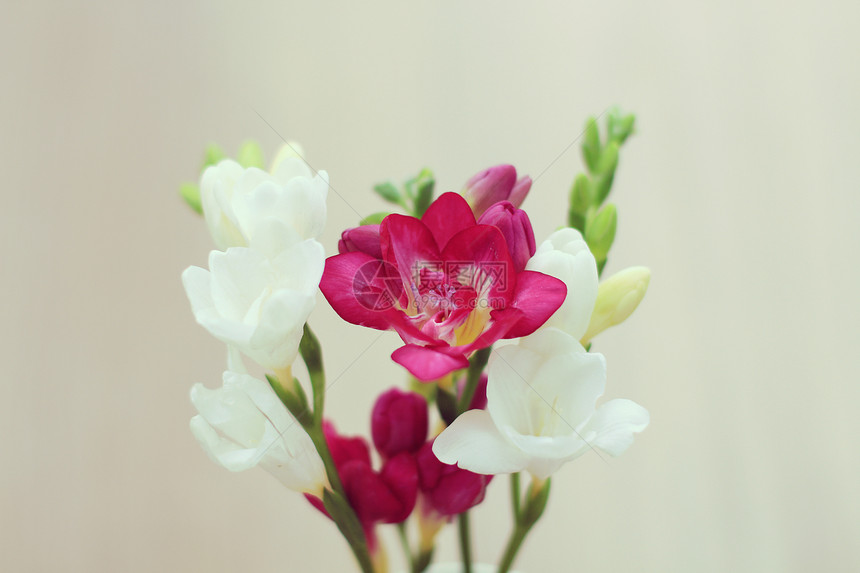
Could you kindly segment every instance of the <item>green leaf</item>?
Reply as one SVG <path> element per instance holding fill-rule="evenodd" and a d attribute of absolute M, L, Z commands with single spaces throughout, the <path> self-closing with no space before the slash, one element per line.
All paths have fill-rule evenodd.
<path fill-rule="evenodd" d="M 360 220 L 359 225 L 361 226 L 365 225 L 380 224 L 384 218 L 388 216 L 391 213 L 382 211 L 374 213 Z"/>
<path fill-rule="evenodd" d="M 380 197 L 389 202 L 406 207 L 405 203 L 400 192 L 394 184 L 390 182 L 385 182 L 376 185 L 373 189 Z"/>
<path fill-rule="evenodd" d="M 595 215 L 586 221 L 585 234 L 585 239 L 598 264 L 606 259 L 615 237 L 617 225 L 617 210 L 614 204 L 608 204 Z"/>
<path fill-rule="evenodd" d="M 597 121 L 593 116 L 587 120 L 582 147 L 583 158 L 589 171 L 594 172 L 601 153 L 601 144 Z"/>
<path fill-rule="evenodd" d="M 203 214 L 199 186 L 194 183 L 183 183 L 180 187 L 180 194 L 190 207 L 199 214 Z"/>
<path fill-rule="evenodd" d="M 205 147 L 203 169 L 209 166 L 217 163 L 226 157 L 224 153 L 218 145 L 214 143 L 210 143 Z"/>
<path fill-rule="evenodd" d="M 431 170 L 424 168 L 416 179 L 416 193 L 413 204 L 414 204 L 413 215 L 420 218 L 426 211 L 432 201 L 435 187 L 435 178 Z"/>
<path fill-rule="evenodd" d="M 255 167 L 255 168 L 264 169 L 264 159 L 262 150 L 257 142 L 252 140 L 250 140 L 243 143 L 239 150 L 237 157 L 237 160 L 240 165 L 246 168 Z"/>

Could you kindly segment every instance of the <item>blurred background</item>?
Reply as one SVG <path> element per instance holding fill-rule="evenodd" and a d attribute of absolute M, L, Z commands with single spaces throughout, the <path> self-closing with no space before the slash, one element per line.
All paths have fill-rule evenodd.
<path fill-rule="evenodd" d="M 329 222 L 323 243 L 332 254 L 340 231 L 385 206 L 369 189 L 380 180 L 403 181 L 425 166 L 435 170 L 438 190 L 458 190 L 475 171 L 506 162 L 537 179 L 526 204 L 539 241 L 564 222 L 567 190 L 582 164 L 575 141 L 587 117 L 615 104 L 638 115 L 638 132 L 625 145 L 612 194 L 621 221 L 606 273 L 645 264 L 653 273 L 649 295 L 628 323 L 601 336 L 594 346 L 609 360 L 608 398 L 629 397 L 648 408 L 653 422 L 624 456 L 604 462 L 588 454 L 556 474 L 549 510 L 519 556 L 521 571 L 682 572 L 857 571 L 860 563 L 858 301 L 860 95 L 858 2 L 588 2 L 523 4 L 518 2 L 230 3 L 12 2 L 0 22 L 0 160 L 2 168 L 0 339 L 5 370 L 0 411 L 0 569 L 5 571 L 136 572 L 167 571 L 344 572 L 357 570 L 335 527 L 260 469 L 234 475 L 210 462 L 188 430 L 191 384 L 219 385 L 225 357 L 222 346 L 195 323 L 179 279 L 185 266 L 204 265 L 212 245 L 202 221 L 178 196 L 179 183 L 196 180 L 206 142 L 218 142 L 231 155 L 247 137 L 259 140 L 270 157 L 284 138 L 300 141 L 312 166 L 330 173 Z M 330 380 L 328 412 L 345 432 L 368 434 L 370 407 L 379 391 L 404 381 L 404 372 L 387 358 L 400 339 L 340 322 L 321 297 L 311 321 L 323 341 Z M 509 529 L 506 480 L 498 480 L 474 517 L 477 558 L 495 563 Z M 457 557 L 454 531 L 441 538 L 440 557 Z M 387 539 L 394 571 L 402 564 L 394 538 Z"/>

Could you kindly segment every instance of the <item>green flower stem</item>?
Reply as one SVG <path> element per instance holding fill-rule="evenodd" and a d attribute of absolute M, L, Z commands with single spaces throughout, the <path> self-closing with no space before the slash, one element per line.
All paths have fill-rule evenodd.
<path fill-rule="evenodd" d="M 412 573 L 415 573 L 415 558 L 413 557 L 411 548 L 409 543 L 406 526 L 406 521 L 397 524 L 398 535 L 400 540 L 404 555 Z"/>
<path fill-rule="evenodd" d="M 469 512 L 465 511 L 458 516 L 458 524 L 460 544 L 460 550 L 464 573 L 472 573 L 471 539 L 470 532 Z"/>
<path fill-rule="evenodd" d="M 514 529 L 510 537 L 504 554 L 502 560 L 499 565 L 498 573 L 508 573 L 519 550 L 530 528 L 518 524 Z"/>
<path fill-rule="evenodd" d="M 305 324 L 299 348 L 300 353 L 309 373 L 313 395 L 313 410 L 311 418 L 304 425 L 323 462 L 332 493 L 326 492 L 323 500 L 330 515 L 346 539 L 356 558 L 363 573 L 374 573 L 374 569 L 365 537 L 357 517 L 349 503 L 324 434 L 323 425 L 324 402 L 326 386 L 321 347 L 318 340 L 308 325 Z"/>
<path fill-rule="evenodd" d="M 521 497 L 520 488 L 520 473 L 513 473 L 510 477 L 511 492 L 512 510 L 515 523 L 519 521 L 521 512 L 520 509 L 520 501 Z"/>
<path fill-rule="evenodd" d="M 486 366 L 492 351 L 492 347 L 488 347 L 483 349 L 476 351 L 472 357 L 467 372 L 467 378 L 463 393 L 458 402 L 457 407 L 458 414 L 465 412 L 468 408 L 474 396 L 481 377 L 481 375 Z"/>
<path fill-rule="evenodd" d="M 549 479 L 541 481 L 533 479 L 527 494 L 527 498 L 518 516 L 514 529 L 511 534 L 498 569 L 498 573 L 508 573 L 528 533 L 542 515 L 548 500 L 550 485 Z"/>

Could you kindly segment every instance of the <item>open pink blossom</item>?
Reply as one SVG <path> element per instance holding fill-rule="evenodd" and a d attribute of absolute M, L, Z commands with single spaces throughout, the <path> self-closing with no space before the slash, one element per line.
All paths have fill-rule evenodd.
<path fill-rule="evenodd" d="M 501 339 L 526 336 L 536 330 L 559 308 L 566 296 L 566 287 L 562 281 L 539 272 L 523 270 L 522 252 L 534 252 L 534 237 L 526 215 L 512 206 L 499 209 L 492 217 L 493 224 L 477 223 L 467 202 L 457 193 L 445 193 L 433 202 L 421 219 L 397 214 L 387 216 L 378 227 L 379 249 L 369 237 L 375 236 L 376 229 L 349 230 L 344 233 L 340 254 L 327 259 L 320 287 L 325 297 L 339 315 L 348 322 L 382 330 L 394 329 L 406 344 L 392 353 L 392 359 L 405 367 L 419 380 L 432 381 L 467 366 L 470 354 Z M 512 258 L 511 252 L 517 253 L 517 262 Z"/>

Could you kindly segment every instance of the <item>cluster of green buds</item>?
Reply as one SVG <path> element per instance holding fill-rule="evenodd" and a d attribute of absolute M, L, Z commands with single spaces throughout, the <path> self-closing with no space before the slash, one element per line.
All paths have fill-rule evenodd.
<path fill-rule="evenodd" d="M 424 168 L 416 176 L 409 179 L 400 187 L 390 181 L 377 184 L 373 189 L 381 198 L 388 202 L 403 208 L 409 214 L 415 217 L 421 217 L 432 202 L 435 186 L 435 177 L 430 169 Z M 370 215 L 361 220 L 360 225 L 379 224 L 390 212 L 382 211 Z"/>
<path fill-rule="evenodd" d="M 605 130 L 602 135 L 596 118 L 592 117 L 587 120 L 581 150 L 587 173 L 581 173 L 575 178 L 570 193 L 570 206 L 568 214 L 568 225 L 580 231 L 585 239 L 597 262 L 599 273 L 604 267 L 615 236 L 617 224 L 617 210 L 614 204 L 605 202 L 611 190 L 619 158 L 619 150 L 634 129 L 635 117 L 632 113 L 625 115 L 616 109 L 608 111 Z"/>

